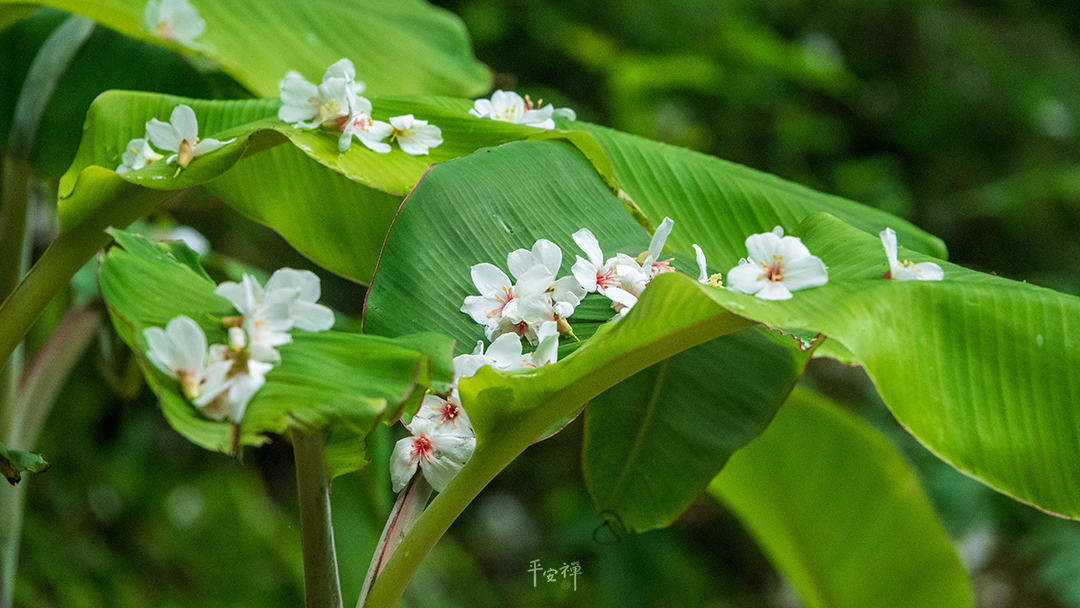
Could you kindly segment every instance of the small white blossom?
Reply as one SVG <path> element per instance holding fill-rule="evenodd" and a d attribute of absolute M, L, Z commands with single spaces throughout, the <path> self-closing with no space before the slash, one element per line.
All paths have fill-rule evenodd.
<path fill-rule="evenodd" d="M 470 436 L 465 436 L 449 425 L 439 423 L 431 417 L 417 415 L 407 427 L 411 435 L 397 442 L 390 459 L 391 480 L 394 492 L 400 492 L 416 474 L 418 466 L 422 471 L 424 476 L 433 489 L 441 492 L 468 461 L 475 449 L 476 439 Z"/>
<path fill-rule="evenodd" d="M 358 97 L 352 114 L 344 125 L 339 141 L 339 151 L 344 152 L 350 147 L 351 141 L 354 136 L 358 139 L 368 148 L 378 153 L 389 153 L 392 147 L 383 141 L 392 134 L 393 128 L 389 123 L 373 120 L 371 116 L 372 107 L 370 101 L 362 97 Z"/>
<path fill-rule="evenodd" d="M 447 399 L 443 399 L 435 395 L 426 394 L 415 418 L 426 418 L 430 420 L 445 433 L 458 435 L 464 437 L 475 437 L 475 433 L 464 409 L 461 405 L 456 389 L 450 393 Z"/>
<path fill-rule="evenodd" d="M 913 280 L 938 281 L 943 280 L 944 272 L 938 264 L 931 262 L 924 262 L 916 264 L 906 260 L 902 262 L 898 261 L 898 245 L 895 231 L 890 228 L 887 228 L 879 234 L 889 262 L 890 269 L 886 278 L 902 281 Z"/>
<path fill-rule="evenodd" d="M 342 59 L 328 68 L 320 85 L 316 86 L 305 79 L 299 73 L 290 71 L 279 83 L 280 97 L 283 104 L 278 113 L 279 119 L 292 124 L 296 128 L 317 128 L 324 125 L 343 131 L 353 115 L 363 111 L 370 115 L 371 103 L 360 95 L 365 88 L 364 83 L 355 80 L 355 67 L 349 59 Z"/>
<path fill-rule="evenodd" d="M 144 330 L 143 334 L 148 346 L 147 359 L 162 372 L 174 378 L 179 382 L 184 396 L 190 400 L 198 397 L 203 393 L 202 386 L 208 376 L 218 372 L 223 373 L 230 365 L 222 366 L 220 362 L 208 362 L 207 338 L 199 325 L 187 316 L 178 316 L 169 321 L 164 330 L 158 327 L 151 327 Z"/>
<path fill-rule="evenodd" d="M 202 395 L 193 402 L 209 417 L 216 420 L 227 419 L 234 423 L 240 423 L 249 402 L 265 383 L 265 376 L 274 366 L 270 363 L 250 359 L 243 350 L 244 342 L 243 331 L 238 328 L 230 328 L 230 348 L 220 344 L 211 346 L 209 356 L 211 366 L 204 385 Z"/>
<path fill-rule="evenodd" d="M 121 158 L 122 164 L 116 169 L 116 173 L 121 174 L 131 171 L 138 170 L 164 157 L 160 154 L 157 154 L 150 145 L 149 136 L 143 138 L 133 139 L 129 141 Z"/>
<path fill-rule="evenodd" d="M 472 354 L 458 356 L 454 358 L 454 373 L 457 378 L 465 378 L 473 376 L 481 367 L 489 366 L 502 371 L 519 371 L 555 363 L 558 356 L 559 333 L 556 322 L 544 322 L 538 330 L 538 346 L 533 353 L 523 353 L 522 341 L 516 334 L 508 333 L 495 338 L 485 353 L 482 340 L 478 342 Z"/>
<path fill-rule="evenodd" d="M 783 228 L 778 226 L 771 232 L 752 235 L 746 239 L 746 246 L 750 255 L 728 273 L 728 288 L 733 291 L 751 294 L 765 300 L 785 300 L 792 298 L 792 291 L 824 285 L 828 280 L 828 274 L 824 263 L 817 257 L 812 255 L 798 237 L 783 236 Z"/>
<path fill-rule="evenodd" d="M 176 160 L 180 168 L 187 167 L 193 158 L 216 150 L 234 140 L 230 140 L 223 142 L 211 138 L 199 139 L 198 134 L 198 123 L 193 110 L 188 105 L 179 105 L 172 111 L 169 124 L 164 122 L 153 119 L 146 124 L 146 131 L 153 144 L 158 148 L 177 153 L 170 156 L 166 161 L 169 165 Z"/>
<path fill-rule="evenodd" d="M 488 118 L 499 121 L 525 125 L 545 129 L 552 129 L 556 126 L 552 116 L 560 116 L 575 120 L 577 114 L 569 108 L 554 109 L 552 105 L 542 106 L 542 100 L 534 104 L 527 96 L 523 98 L 515 92 L 498 90 L 489 99 L 479 99 L 474 102 L 474 107 L 468 112 L 479 118 Z"/>
<path fill-rule="evenodd" d="M 424 120 L 415 119 L 412 114 L 395 117 L 391 117 L 389 121 L 392 128 L 390 135 L 392 140 L 396 140 L 402 151 L 411 155 L 427 155 L 430 148 L 436 147 L 443 143 L 440 129 Z"/>
<path fill-rule="evenodd" d="M 219 285 L 214 292 L 230 301 L 243 316 L 243 326 L 249 338 L 251 358 L 257 361 L 276 363 L 280 361 L 280 354 L 273 348 L 293 341 L 288 332 L 295 327 L 309 331 L 321 331 L 331 328 L 334 322 L 333 312 L 327 307 L 317 304 L 321 291 L 318 277 L 309 271 L 285 268 L 277 271 L 270 278 L 265 289 L 250 275 L 243 275 L 241 283 L 225 282 Z"/>
<path fill-rule="evenodd" d="M 517 277 L 517 283 L 513 285 L 507 275 L 490 263 L 482 263 L 473 266 L 471 270 L 472 279 L 480 295 L 466 297 L 464 304 L 460 310 L 470 315 L 478 323 L 485 326 L 485 334 L 489 340 L 508 332 L 512 332 L 519 336 L 526 335 L 529 331 L 529 327 L 522 317 L 519 308 L 522 298 L 544 294 L 552 284 L 553 275 L 545 265 L 535 265 Z"/>
<path fill-rule="evenodd" d="M 587 255 L 587 259 L 577 255 L 576 261 L 572 268 L 572 273 L 582 288 L 588 293 L 597 292 L 604 294 L 608 288 L 615 287 L 621 283 L 616 268 L 616 258 L 612 257 L 605 262 L 597 239 L 590 230 L 584 228 L 571 235 L 578 245 Z"/>
<path fill-rule="evenodd" d="M 156 37 L 172 40 L 190 48 L 195 48 L 199 46 L 193 41 L 205 31 L 206 23 L 199 15 L 197 10 L 186 0 L 150 0 L 144 10 L 144 27 Z"/>

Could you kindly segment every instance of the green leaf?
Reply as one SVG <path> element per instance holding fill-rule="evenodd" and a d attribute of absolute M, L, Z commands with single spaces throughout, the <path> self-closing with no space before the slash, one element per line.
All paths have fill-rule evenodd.
<path fill-rule="evenodd" d="M 719 338 L 684 351 L 625 380 L 591 400 L 586 410 L 583 462 L 584 477 L 598 511 L 627 531 L 640 532 L 670 525 L 706 487 L 735 450 L 739 449 L 764 430 L 804 369 L 813 349 L 801 350 L 799 340 L 758 326 Z"/>
<path fill-rule="evenodd" d="M 450 339 L 438 336 L 418 336 L 397 340 L 331 331 L 312 333 L 295 329 L 292 342 L 278 348 L 283 361 L 267 374 L 266 383 L 250 402 L 242 420 L 240 442 L 249 446 L 266 442 L 268 433 L 282 434 L 290 425 L 301 424 L 305 428 L 331 428 L 331 467 L 335 475 L 355 469 L 363 460 L 365 438 L 379 422 L 392 423 L 400 414 L 400 407 L 433 384 L 450 382 Z M 200 271 L 174 258 L 170 250 L 183 245 L 160 245 L 135 234 L 112 230 L 118 245 L 107 251 L 101 263 L 100 286 L 118 332 L 139 356 L 140 365 L 151 387 L 162 400 L 162 408 L 171 426 L 190 440 L 208 449 L 229 452 L 233 447 L 232 425 L 207 418 L 181 396 L 177 379 L 166 376 L 145 360 L 146 344 L 143 332 L 147 327 L 162 326 L 176 316 L 187 315 L 204 329 L 211 344 L 224 342 L 225 332 L 220 319 L 237 314 L 228 301 L 213 293 L 216 285 Z"/>
<path fill-rule="evenodd" d="M 827 286 L 798 292 L 787 302 L 770 302 L 720 289 L 707 294 L 727 309 L 765 324 L 820 332 L 845 347 L 866 370 L 884 400 L 900 422 L 929 449 L 956 468 L 1013 497 L 1067 517 L 1080 517 L 1080 425 L 1076 421 L 1076 397 L 1080 392 L 1080 344 L 1076 324 L 1080 316 L 1080 299 L 1046 289 L 979 273 L 939 261 L 946 275 L 942 282 L 901 282 L 880 279 L 888 268 L 880 240 L 823 213 L 808 218 L 798 230 L 808 248 L 828 265 L 830 276 Z M 900 258 L 918 262 L 930 259 L 923 255 L 901 249 Z"/>
<path fill-rule="evenodd" d="M 471 153 L 478 149 L 543 133 L 538 129 L 469 116 L 467 101 L 427 97 L 373 100 L 375 119 L 411 113 L 442 128 L 445 142 L 426 156 L 409 156 L 395 146 L 389 154 L 374 153 L 356 141 L 346 153 L 339 153 L 336 132 L 296 129 L 276 119 L 279 100 L 203 101 L 149 93 L 107 92 L 92 104 L 76 160 L 61 181 L 61 224 L 65 231 L 82 220 L 118 205 L 109 192 L 92 191 L 106 182 L 129 198 L 133 189 L 121 186 L 125 182 L 164 192 L 159 194 L 142 193 L 147 201 L 160 202 L 168 191 L 202 184 L 242 213 L 277 230 L 300 251 L 327 269 L 362 282 L 369 282 L 386 233 L 401 202 L 431 164 Z M 115 176 L 99 171 L 83 177 L 94 166 L 115 170 L 128 141 L 145 135 L 145 123 L 151 119 L 166 120 L 179 103 L 193 107 L 199 122 L 200 136 L 234 141 L 214 153 L 199 157 L 177 174 L 177 167 L 158 161 L 143 169 Z M 108 223 L 90 222 L 86 228 L 128 225 L 114 221 Z"/>
<path fill-rule="evenodd" d="M 570 127 L 587 131 L 597 140 L 612 164 L 616 180 L 654 227 L 667 215 L 679 225 L 695 226 L 696 230 L 674 233 L 668 242 L 672 249 L 690 255 L 690 243 L 697 242 L 708 256 L 745 257 L 744 239 L 751 234 L 767 231 L 780 224 L 788 233 L 810 214 L 825 211 L 862 230 L 876 235 L 887 226 L 896 230 L 900 241 L 911 248 L 943 258 L 947 252 L 941 240 L 888 213 L 841 198 L 820 193 L 769 174 L 693 151 L 645 139 L 588 123 L 572 122 Z"/>
<path fill-rule="evenodd" d="M 20 482 L 22 472 L 39 473 L 46 471 L 51 465 L 41 456 L 34 453 L 13 449 L 9 449 L 0 441 L 0 473 L 13 485 Z"/>
<path fill-rule="evenodd" d="M 975 605 L 970 582 L 913 469 L 881 434 L 821 397 L 796 390 L 763 434 L 734 455 L 708 490 L 736 514 L 809 608 L 861 608 L 867 606 L 912 607 L 970 607 Z"/>
<path fill-rule="evenodd" d="M 142 24 L 146 0 L 50 0 L 39 3 L 88 16 L 102 24 L 131 37 L 163 45 L 183 53 L 202 55 L 215 61 L 229 74 L 260 96 L 278 96 L 278 83 L 291 69 L 318 83 L 327 67 L 345 56 L 355 63 L 358 79 L 365 82 L 371 95 L 392 95 L 428 93 L 463 96 L 478 95 L 489 88 L 490 77 L 484 67 L 474 59 L 465 27 L 454 15 L 418 0 L 362 0 L 295 2 L 288 0 L 232 0 L 228 2 L 191 1 L 206 24 L 205 32 L 194 40 L 194 49 L 188 49 L 173 41 L 156 37 Z M 18 0 L 0 0 L 1 5 L 18 4 Z"/>

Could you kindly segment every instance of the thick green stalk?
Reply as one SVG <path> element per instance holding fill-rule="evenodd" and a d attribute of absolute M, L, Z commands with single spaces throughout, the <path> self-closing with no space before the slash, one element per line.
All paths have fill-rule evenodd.
<path fill-rule="evenodd" d="M 306 431 L 292 428 L 292 437 L 298 484 L 305 580 L 306 608 L 343 608 L 330 512 L 330 488 L 331 480 L 325 457 L 322 430 Z"/>
<path fill-rule="evenodd" d="M 501 425 L 498 431 L 479 437 L 476 450 L 466 465 L 444 490 L 431 502 L 411 531 L 402 541 L 371 588 L 365 606 L 375 608 L 396 606 L 420 563 L 456 519 L 488 483 L 530 445 L 543 436 L 553 425 L 579 409 L 592 398 L 632 375 L 681 351 L 754 324 L 749 321 L 724 313 L 691 323 L 661 341 L 637 345 L 624 351 L 623 366 L 597 365 L 598 355 L 584 347 L 565 362 L 559 381 L 563 388 L 547 393 L 542 401 L 532 404 L 524 417 L 512 417 L 513 422 Z M 522 384 L 547 382 L 536 377 L 521 377 Z M 468 378 L 462 381 L 463 399 L 468 395 Z"/>

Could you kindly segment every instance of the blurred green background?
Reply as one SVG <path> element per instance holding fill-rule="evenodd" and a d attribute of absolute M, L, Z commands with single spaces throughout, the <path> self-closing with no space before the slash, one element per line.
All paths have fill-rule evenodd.
<path fill-rule="evenodd" d="M 1080 10 L 1073 2 L 893 0 L 652 0 L 441 0 L 436 3 L 461 16 L 473 37 L 476 55 L 493 70 L 495 86 L 574 108 L 581 119 L 720 156 L 901 215 L 946 240 L 954 263 L 1080 295 L 1080 147 Z M 77 369 L 46 425 L 38 448 L 55 464 L 48 473 L 31 479 L 16 600 L 20 606 L 296 606 L 302 603 L 302 574 L 291 451 L 284 440 L 246 453 L 243 464 L 196 448 L 169 429 L 117 340 L 105 333 Z M 730 514 L 703 497 L 670 529 L 624 538 L 605 526 L 590 504 L 580 474 L 581 422 L 575 422 L 559 435 L 530 449 L 486 489 L 424 565 L 406 598 L 409 606 L 787 607 L 801 604 Z M 950 535 L 957 541 L 984 607 L 1080 607 L 1080 525 L 1048 516 L 982 487 L 938 461 L 897 426 L 860 370 L 817 359 L 803 382 L 848 407 L 892 437 L 919 470 Z M 71 161 L 86 105 L 106 88 L 142 88 L 201 97 L 235 96 L 240 87 L 212 69 L 98 28 L 74 65 L 63 96 L 50 104 L 39 141 L 37 167 L 54 180 Z M 345 597 L 354 599 L 391 501 L 385 461 L 399 430 L 382 429 L 372 470 L 339 478 L 334 485 L 334 514 Z M 218 252 L 267 269 L 285 266 L 313 268 L 272 233 L 197 192 L 187 192 L 164 206 L 156 219 L 191 225 L 206 234 Z M 22 77 L 40 42 L 64 15 L 46 10 L 0 32 L 0 134 L 5 136 Z M 321 271 L 326 302 L 351 316 L 360 314 L 364 289 Z M 100 49 L 141 58 L 150 53 L 159 69 L 139 72 L 120 62 L 84 75 Z M 576 561 L 582 566 L 575 590 L 528 572 L 534 559 L 546 568 Z M 44 243 L 53 229 L 47 214 L 39 219 Z M 39 192 L 44 201 L 56 200 L 48 178 Z M 60 302 L 41 325 L 62 314 Z"/>

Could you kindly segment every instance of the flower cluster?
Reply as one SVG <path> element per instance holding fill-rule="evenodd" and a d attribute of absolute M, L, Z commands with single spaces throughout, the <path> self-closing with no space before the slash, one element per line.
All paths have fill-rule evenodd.
<path fill-rule="evenodd" d="M 468 460 L 475 448 L 476 437 L 457 392 L 457 380 L 473 376 L 482 367 L 489 366 L 505 372 L 532 369 L 557 362 L 559 335 L 572 332 L 568 320 L 584 298 L 593 293 L 608 297 L 616 313 L 611 320 L 619 320 L 632 308 L 655 276 L 675 270 L 671 259 L 661 260 L 661 254 L 675 222 L 666 217 L 655 232 L 647 251 L 634 258 L 624 252 L 605 259 L 596 236 L 586 227 L 571 235 L 586 257 L 577 256 L 569 277 L 556 278 L 562 263 L 562 250 L 546 238 L 536 241 L 531 250 L 519 249 L 508 254 L 507 267 L 515 281 L 494 264 L 482 263 L 471 267 L 472 280 L 480 295 L 467 296 L 461 310 L 483 326 L 490 346 L 479 340 L 474 351 L 454 358 L 454 382 L 447 399 L 427 394 L 419 411 L 408 426 L 411 435 L 396 444 L 390 465 L 394 491 L 399 493 L 420 469 L 434 489 L 441 492 Z M 728 273 L 729 289 L 769 300 L 791 299 L 793 291 L 824 285 L 829 280 L 826 266 L 796 237 L 786 236 L 778 225 L 773 231 L 749 236 L 746 240 L 748 256 Z M 944 276 L 940 267 L 932 263 L 898 262 L 895 232 L 888 228 L 880 234 L 891 267 L 885 278 L 939 280 Z M 694 243 L 699 282 L 723 288 L 719 274 L 709 275 L 703 250 Z M 523 353 L 522 337 L 537 347 L 532 353 Z"/>
<path fill-rule="evenodd" d="M 525 125 L 545 129 L 553 129 L 555 125 L 553 117 L 563 117 L 576 121 L 576 114 L 571 108 L 563 108 L 555 109 L 552 105 L 542 106 L 542 99 L 532 103 L 527 94 L 523 99 L 517 92 L 497 90 L 490 99 L 477 99 L 469 113 L 479 118 L 488 118 L 499 121 Z"/>
<path fill-rule="evenodd" d="M 147 358 L 158 369 L 177 380 L 185 397 L 212 419 L 226 419 L 239 425 L 248 403 L 265 382 L 265 376 L 281 359 L 276 347 L 293 341 L 289 331 L 295 328 L 311 331 L 328 330 L 335 322 L 331 309 L 316 303 L 320 295 L 319 278 L 311 272 L 285 268 L 274 272 L 264 289 L 252 276 L 245 275 L 240 283 L 224 282 L 214 292 L 230 301 L 241 315 L 222 320 L 228 331 L 228 343 L 208 345 L 207 337 L 199 325 L 189 317 L 179 316 L 169 321 L 164 330 L 158 327 L 146 328 L 143 333 L 148 346 Z"/>
<path fill-rule="evenodd" d="M 160 38 L 172 40 L 190 48 L 197 48 L 198 44 L 193 41 L 205 31 L 206 23 L 199 15 L 196 9 L 186 0 L 150 0 L 144 9 L 143 24 L 147 31 Z"/>
<path fill-rule="evenodd" d="M 133 139 L 129 141 L 121 158 L 122 163 L 115 171 L 120 174 L 140 169 L 162 158 L 162 154 L 157 153 L 150 144 L 162 150 L 175 153 L 166 158 L 166 164 L 176 163 L 179 170 L 188 166 L 193 159 L 218 149 L 235 140 L 221 141 L 211 138 L 199 139 L 198 134 L 198 123 L 193 110 L 188 105 L 178 105 L 172 112 L 168 124 L 153 118 L 145 126 L 146 134 L 143 138 Z"/>
<path fill-rule="evenodd" d="M 279 119 L 299 129 L 322 128 L 340 133 L 338 144 L 340 153 L 348 150 L 354 137 L 369 149 L 378 153 L 389 153 L 392 147 L 385 140 L 396 141 L 403 152 L 412 155 L 424 155 L 443 142 L 440 129 L 424 120 L 417 119 L 411 114 L 389 118 L 389 123 L 372 119 L 372 103 L 361 95 L 365 87 L 363 82 L 355 80 L 355 67 L 349 59 L 341 59 L 328 68 L 321 83 L 317 86 L 309 82 L 296 72 L 288 72 L 279 84 L 282 105 L 278 113 Z"/>

